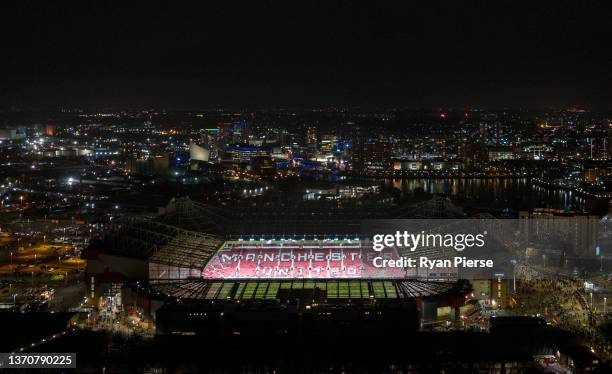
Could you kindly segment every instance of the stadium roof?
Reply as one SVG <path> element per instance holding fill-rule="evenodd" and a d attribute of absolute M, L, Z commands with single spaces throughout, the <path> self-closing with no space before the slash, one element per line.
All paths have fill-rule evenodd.
<path fill-rule="evenodd" d="M 150 259 L 151 262 L 168 265 L 177 266 L 187 266 L 191 268 L 203 268 L 211 257 L 222 243 L 222 241 L 214 237 L 198 233 L 187 231 L 180 231 L 177 235 L 164 245 L 154 252 Z"/>
<path fill-rule="evenodd" d="M 148 259 L 153 258 L 158 263 L 169 265 L 203 267 L 224 241 L 214 236 L 198 232 L 183 229 L 155 221 L 148 221 L 133 219 L 125 219 L 115 224 L 101 240 L 92 244 L 93 249 L 100 248 L 105 253 L 134 258 Z"/>
<path fill-rule="evenodd" d="M 166 213 L 160 220 L 167 224 L 195 231 L 212 233 L 234 237 L 270 235 L 283 236 L 301 235 L 305 236 L 340 235 L 355 235 L 361 233 L 361 221 L 367 219 L 434 218 L 457 218 L 463 215 L 460 209 L 453 205 L 448 198 L 436 195 L 432 199 L 407 206 L 377 203 L 365 204 L 357 204 L 320 201 L 313 202 L 293 201 L 283 202 L 262 202 L 255 204 L 250 201 L 237 202 L 225 205 L 200 203 L 185 197 L 173 198 L 166 207 Z"/>

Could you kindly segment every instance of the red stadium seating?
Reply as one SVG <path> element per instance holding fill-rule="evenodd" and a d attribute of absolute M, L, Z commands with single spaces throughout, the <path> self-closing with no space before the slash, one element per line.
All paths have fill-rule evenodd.
<path fill-rule="evenodd" d="M 310 248 L 311 255 L 310 268 L 310 273 L 312 278 L 328 278 L 328 265 L 329 251 L 325 249 L 319 248 Z"/>
<path fill-rule="evenodd" d="M 401 277 L 405 274 L 402 269 L 394 268 L 379 269 L 373 266 L 372 261 L 374 257 L 381 256 L 392 259 L 396 259 L 400 257 L 394 249 L 386 249 L 381 252 L 375 252 L 371 249 L 357 245 L 325 244 L 320 246 L 311 244 L 304 246 L 294 244 L 278 243 L 233 243 L 229 242 L 213 256 L 202 272 L 202 277 L 209 279 L 256 278 L 372 278 Z"/>

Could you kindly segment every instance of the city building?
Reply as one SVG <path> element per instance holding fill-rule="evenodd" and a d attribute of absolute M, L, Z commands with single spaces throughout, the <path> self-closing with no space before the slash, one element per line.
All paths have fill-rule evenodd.
<path fill-rule="evenodd" d="M 167 154 L 165 155 L 159 155 L 142 159 L 138 159 L 132 158 L 127 160 L 126 165 L 126 171 L 131 174 L 145 175 L 150 176 L 164 176 L 168 175 L 170 166 L 169 158 Z"/>

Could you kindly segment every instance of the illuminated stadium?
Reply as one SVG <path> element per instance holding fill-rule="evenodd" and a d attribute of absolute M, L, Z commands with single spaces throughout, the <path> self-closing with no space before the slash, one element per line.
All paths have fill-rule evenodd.
<path fill-rule="evenodd" d="M 418 323 L 417 312 L 422 320 L 434 320 L 436 306 L 461 306 L 470 287 L 457 281 L 457 274 L 452 272 L 433 273 L 418 269 L 407 271 L 400 268 L 377 268 L 373 266 L 373 255 L 396 260 L 401 256 L 393 247 L 373 253 L 371 242 L 359 238 L 358 232 L 338 234 L 329 232 L 335 225 L 322 225 L 304 221 L 307 232 L 299 232 L 293 235 L 275 235 L 263 230 L 259 236 L 215 231 L 214 224 L 222 221 L 208 212 L 208 219 L 202 218 L 204 214 L 190 201 L 183 201 L 183 211 L 179 220 L 176 213 L 167 213 L 158 220 L 125 219 L 115 223 L 113 229 L 86 251 L 88 279 L 92 298 L 117 298 L 116 290 L 119 283 L 123 289 L 131 286 L 132 293 L 122 292 L 121 302 L 126 309 L 135 308 L 155 319 L 160 333 L 209 331 L 220 322 L 210 317 L 219 313 L 227 318 L 237 313 L 247 320 L 265 310 L 266 317 L 282 324 L 293 313 L 313 313 L 320 317 L 331 318 L 329 313 L 348 324 L 362 323 L 364 318 L 382 323 L 383 315 L 389 321 L 408 318 L 412 329 Z M 360 220 L 355 215 L 345 228 Z M 320 231 L 313 235 L 313 229 L 318 226 Z M 191 217 L 186 225 L 183 217 Z M 199 222 L 200 227 L 194 227 L 193 222 Z"/>
<path fill-rule="evenodd" d="M 219 248 L 207 258 L 199 258 L 183 251 L 184 260 L 176 255 L 176 240 L 163 247 L 151 256 L 149 264 L 149 279 L 154 289 L 164 294 L 186 299 L 210 300 L 217 299 L 225 300 L 278 299 L 281 294 L 297 290 L 316 290 L 327 299 L 382 299 L 413 298 L 432 295 L 450 289 L 453 282 L 430 282 L 419 280 L 415 270 L 411 275 L 398 268 L 380 269 L 373 267 L 371 259 L 375 254 L 356 239 L 337 240 L 327 239 L 309 241 L 301 240 L 273 241 L 227 241 L 220 243 Z M 393 259 L 400 256 L 391 248 L 377 255 Z M 185 261 L 188 257 L 197 261 Z M 203 255 L 198 250 L 196 255 Z"/>

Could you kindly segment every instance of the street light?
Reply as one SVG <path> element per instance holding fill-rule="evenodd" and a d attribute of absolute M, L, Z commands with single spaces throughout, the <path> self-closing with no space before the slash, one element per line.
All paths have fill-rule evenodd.
<path fill-rule="evenodd" d="M 593 292 L 590 292 L 591 304 L 591 313 L 593 310 Z"/>
<path fill-rule="evenodd" d="M 10 269 L 12 273 L 13 267 L 13 253 L 11 250 L 10 255 Z"/>
<path fill-rule="evenodd" d="M 605 296 L 603 299 L 603 313 L 606 314 L 606 305 L 607 299 Z"/>

